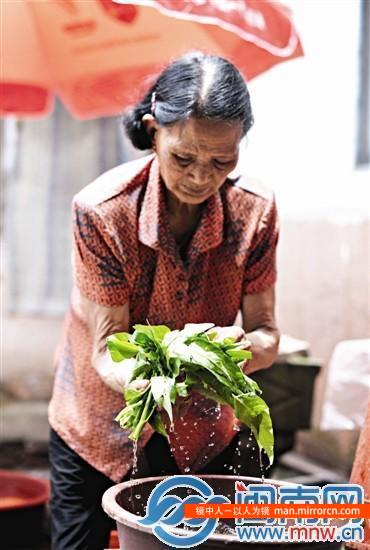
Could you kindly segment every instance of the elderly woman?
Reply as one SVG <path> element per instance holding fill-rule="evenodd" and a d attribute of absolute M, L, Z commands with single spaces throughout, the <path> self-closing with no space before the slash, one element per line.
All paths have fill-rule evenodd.
<path fill-rule="evenodd" d="M 232 64 L 219 57 L 194 53 L 176 60 L 162 72 L 150 90 L 125 119 L 125 129 L 133 144 L 140 149 L 152 149 L 153 154 L 110 170 L 81 191 L 74 199 L 74 288 L 63 337 L 58 351 L 54 391 L 50 406 L 51 441 L 50 446 L 52 493 L 51 507 L 54 550 L 104 548 L 111 525 L 100 507 L 101 495 L 114 482 L 119 482 L 131 474 L 133 463 L 132 441 L 113 419 L 122 406 L 122 390 L 130 374 L 125 364 L 112 364 L 106 350 L 106 337 L 114 332 L 129 331 L 135 323 L 165 324 L 172 329 L 181 328 L 187 323 L 211 322 L 223 328 L 219 331 L 250 341 L 253 358 L 244 371 L 248 373 L 271 366 L 277 352 L 278 336 L 274 313 L 275 253 L 277 238 L 276 209 L 273 194 L 242 177 L 232 179 L 227 177 L 237 165 L 240 141 L 253 124 L 249 94 L 244 79 Z M 233 464 L 240 463 L 238 474 L 252 473 L 239 446 L 239 427 L 230 408 L 196 395 L 189 409 L 179 414 L 168 441 L 147 426 L 139 443 L 139 476 L 189 472 L 230 473 Z M 243 317 L 243 329 L 232 326 L 240 309 Z"/>

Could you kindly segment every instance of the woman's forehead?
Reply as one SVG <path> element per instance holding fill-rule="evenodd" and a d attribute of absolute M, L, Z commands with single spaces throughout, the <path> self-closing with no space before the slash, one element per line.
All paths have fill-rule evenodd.
<path fill-rule="evenodd" d="M 185 149 L 189 152 L 196 153 L 199 149 L 220 154 L 232 154 L 237 150 L 242 134 L 242 126 L 239 121 L 233 122 L 219 121 L 191 118 L 187 120 L 179 122 L 170 126 L 162 128 L 164 134 L 163 136 L 168 142 L 169 146 Z"/>

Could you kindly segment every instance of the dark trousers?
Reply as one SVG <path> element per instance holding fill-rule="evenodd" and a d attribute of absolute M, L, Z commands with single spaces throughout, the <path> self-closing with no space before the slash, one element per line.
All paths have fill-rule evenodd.
<path fill-rule="evenodd" d="M 74 452 L 55 431 L 50 431 L 49 455 L 51 470 L 51 498 L 50 502 L 52 550 L 101 550 L 108 547 L 110 530 L 115 528 L 115 523 L 106 515 L 101 506 L 102 494 L 115 483 L 95 469 Z M 249 432 L 242 431 L 237 434 L 228 447 L 202 470 L 196 473 L 260 476 L 260 471 L 257 451 L 252 451 L 253 460 L 250 451 L 254 446 L 249 439 Z M 138 457 L 138 467 L 135 478 L 164 475 L 175 475 L 180 473 L 170 452 L 167 440 L 162 436 L 155 433 Z M 122 481 L 131 477 L 130 471 Z"/>
<path fill-rule="evenodd" d="M 52 550 L 100 550 L 108 547 L 110 529 L 115 529 L 115 523 L 106 515 L 101 506 L 102 495 L 113 484 L 111 480 L 88 464 L 64 442 L 55 431 L 51 430 L 50 435 L 49 450 L 51 490 L 50 507 Z"/>

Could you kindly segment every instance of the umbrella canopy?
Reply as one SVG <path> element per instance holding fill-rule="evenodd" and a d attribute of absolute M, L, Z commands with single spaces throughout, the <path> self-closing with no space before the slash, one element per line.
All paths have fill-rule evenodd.
<path fill-rule="evenodd" d="M 53 97 L 56 93 L 75 117 L 83 119 L 117 114 L 136 99 L 138 92 L 148 84 L 148 78 L 163 67 L 171 59 L 193 48 L 226 57 L 240 69 L 248 80 L 278 63 L 302 55 L 301 45 L 287 10 L 274 1 L 262 0 L 177 0 L 142 0 L 129 2 L 106 0 L 54 0 L 45 2 L 2 0 L 1 28 L 3 57 L 0 79 L 0 115 L 15 114 L 19 116 L 39 116 L 47 114 L 52 109 Z"/>

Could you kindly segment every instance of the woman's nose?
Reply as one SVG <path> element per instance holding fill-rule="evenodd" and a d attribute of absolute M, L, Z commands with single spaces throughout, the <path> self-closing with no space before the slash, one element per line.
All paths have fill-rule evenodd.
<path fill-rule="evenodd" d="M 195 165 L 194 167 L 193 165 L 190 174 L 190 176 L 191 180 L 194 184 L 202 186 L 203 185 L 211 180 L 212 171 L 211 170 L 208 166 L 200 165 Z"/>

